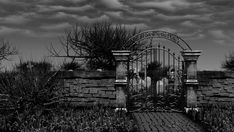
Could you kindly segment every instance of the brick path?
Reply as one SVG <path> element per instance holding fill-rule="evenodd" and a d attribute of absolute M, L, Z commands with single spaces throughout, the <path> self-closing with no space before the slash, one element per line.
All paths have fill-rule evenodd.
<path fill-rule="evenodd" d="M 154 112 L 146 112 L 142 113 L 133 113 L 133 115 L 137 121 L 140 131 L 141 132 L 205 132 L 201 127 L 192 121 L 184 115 L 181 113 Z"/>

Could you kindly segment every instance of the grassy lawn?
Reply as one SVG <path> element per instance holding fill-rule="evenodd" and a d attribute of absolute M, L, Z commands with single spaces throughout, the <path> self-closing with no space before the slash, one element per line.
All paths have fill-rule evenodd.
<path fill-rule="evenodd" d="M 45 109 L 36 110 L 33 112 L 29 112 L 25 111 L 22 113 L 18 113 L 16 112 L 9 115 L 1 115 L 0 124 L 1 126 L 0 131 L 13 131 L 36 132 L 50 132 L 54 131 L 59 132 L 113 132 L 137 132 L 137 126 L 134 121 L 130 114 L 123 111 L 115 112 L 113 108 L 94 107 L 92 108 L 72 108 L 67 109 L 63 108 Z"/>
<path fill-rule="evenodd" d="M 234 104 L 232 103 L 216 103 L 214 104 L 210 103 L 208 104 L 203 104 L 200 108 L 199 112 L 194 111 L 190 111 L 188 114 L 188 115 L 200 124 L 209 132 L 234 132 Z"/>

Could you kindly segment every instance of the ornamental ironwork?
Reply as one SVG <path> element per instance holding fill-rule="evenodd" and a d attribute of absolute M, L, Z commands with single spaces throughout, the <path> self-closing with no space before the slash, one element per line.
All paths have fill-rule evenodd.
<path fill-rule="evenodd" d="M 161 38 L 166 39 L 170 41 L 175 43 L 176 44 L 183 50 L 192 50 L 192 48 L 181 38 L 175 34 L 169 33 L 169 32 L 153 30 L 147 30 L 149 31 L 145 31 L 137 34 L 130 38 L 127 42 L 127 43 L 131 43 L 133 44 L 128 47 L 124 47 L 126 48 L 130 48 L 129 49 L 135 44 L 140 41 L 145 39 L 152 38 Z"/>

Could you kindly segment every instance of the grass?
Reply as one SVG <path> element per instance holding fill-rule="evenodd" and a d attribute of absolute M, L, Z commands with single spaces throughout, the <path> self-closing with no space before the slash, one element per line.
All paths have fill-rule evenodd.
<path fill-rule="evenodd" d="M 209 132 L 234 132 L 234 104 L 232 103 L 221 103 L 223 104 L 215 103 L 209 103 L 207 104 L 203 104 L 200 108 L 199 112 L 191 111 L 188 113 L 193 119 L 199 123 Z"/>
<path fill-rule="evenodd" d="M 38 110 L 34 113 L 26 113 L 28 112 L 21 113 L 17 113 L 17 112 L 7 116 L 1 116 L 0 121 L 0 131 L 13 131 L 36 132 L 52 132 L 56 131 L 63 132 L 136 132 L 138 128 L 137 127 L 132 118 L 129 114 L 122 111 L 116 112 L 111 108 L 97 107 L 91 108 L 71 108 L 63 109 L 65 108 L 47 109 L 42 109 Z"/>

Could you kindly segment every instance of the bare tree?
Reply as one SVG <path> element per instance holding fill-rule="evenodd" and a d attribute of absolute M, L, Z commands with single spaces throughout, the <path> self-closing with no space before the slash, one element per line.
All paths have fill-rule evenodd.
<path fill-rule="evenodd" d="M 17 53 L 17 51 L 15 47 L 10 46 L 10 45 L 9 41 L 1 40 L 0 41 L 0 63 L 4 60 L 10 60 L 7 58 L 11 55 L 16 55 Z"/>
<path fill-rule="evenodd" d="M 137 33 L 135 28 L 133 31 L 128 30 L 123 26 L 118 25 L 114 25 L 110 23 L 106 22 L 100 22 L 102 23 L 97 23 L 80 27 L 77 25 L 73 27 L 70 31 L 65 33 L 64 37 L 61 42 L 63 49 L 63 53 L 62 55 L 62 51 L 58 51 L 52 46 L 49 50 L 52 56 L 57 57 L 69 57 L 73 59 L 77 58 L 84 59 L 81 61 L 85 61 L 87 65 L 90 69 L 96 69 L 100 68 L 109 70 L 113 70 L 115 68 L 114 63 L 114 58 L 111 52 L 112 50 L 116 50 L 127 49 L 124 47 L 129 47 L 131 46 L 126 46 L 128 41 L 130 37 Z M 141 48 L 140 44 L 132 47 L 128 50 L 133 50 Z"/>
<path fill-rule="evenodd" d="M 232 54 L 231 52 L 228 56 L 224 57 L 227 59 L 222 63 L 222 68 L 226 69 L 227 70 L 234 71 L 234 52 Z"/>

